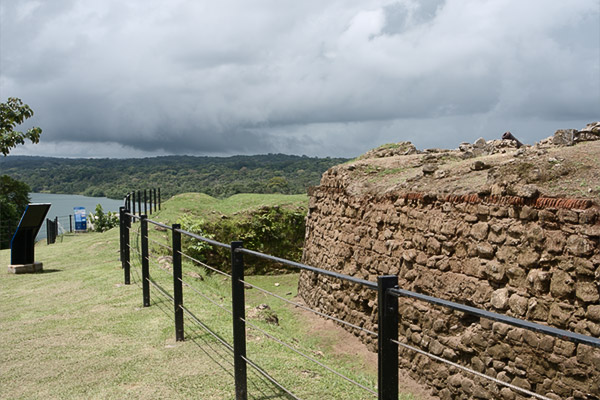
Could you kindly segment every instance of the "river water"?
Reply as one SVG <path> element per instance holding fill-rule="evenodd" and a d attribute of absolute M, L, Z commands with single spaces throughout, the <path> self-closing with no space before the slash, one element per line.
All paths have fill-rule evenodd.
<path fill-rule="evenodd" d="M 112 211 L 118 213 L 119 207 L 124 204 L 122 200 L 109 199 L 105 197 L 88 197 L 79 195 L 59 194 L 37 193 L 30 193 L 30 197 L 31 203 L 48 203 L 52 204 L 48 213 L 47 218 L 53 220 L 58 216 L 59 224 L 59 232 L 68 232 L 70 229 L 70 221 L 69 216 L 74 214 L 73 207 L 85 207 L 87 216 L 90 213 L 95 213 L 96 204 L 101 204 L 104 212 Z M 45 222 L 35 240 L 41 240 L 46 238 L 46 225 Z"/>

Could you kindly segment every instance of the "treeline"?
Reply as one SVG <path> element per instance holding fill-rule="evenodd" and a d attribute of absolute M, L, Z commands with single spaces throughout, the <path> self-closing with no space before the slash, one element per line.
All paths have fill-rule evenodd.
<path fill-rule="evenodd" d="M 72 194 L 119 199 L 129 191 L 141 188 L 160 187 L 163 198 L 168 198 L 176 194 L 188 192 L 198 192 L 221 198 L 240 193 L 272 193 L 293 194 L 306 193 L 308 186 L 318 185 L 322 173 L 332 166 L 348 160 L 343 158 L 322 158 L 276 154 L 265 155 L 218 157 L 170 156 L 136 159 L 73 159 L 23 156 L 10 156 L 0 158 L 0 172 L 28 184 L 33 192 L 42 192 Z"/>

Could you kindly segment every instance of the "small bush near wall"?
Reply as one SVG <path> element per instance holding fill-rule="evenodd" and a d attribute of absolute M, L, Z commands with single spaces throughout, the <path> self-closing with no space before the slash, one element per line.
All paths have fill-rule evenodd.
<path fill-rule="evenodd" d="M 187 214 L 181 217 L 178 221 L 184 230 L 225 243 L 229 243 L 235 240 L 242 240 L 245 247 L 257 251 L 296 261 L 300 261 L 302 255 L 305 232 L 305 225 L 306 209 L 299 207 L 264 206 L 256 210 L 237 214 L 230 217 L 224 216 L 220 219 L 207 222 L 197 217 Z M 182 243 L 184 252 L 197 259 L 224 270 L 230 270 L 229 251 L 225 249 L 218 249 L 187 237 Z M 246 274 L 267 274 L 281 272 L 281 267 L 257 258 L 245 257 Z M 204 232 L 211 232 L 210 237 Z"/>

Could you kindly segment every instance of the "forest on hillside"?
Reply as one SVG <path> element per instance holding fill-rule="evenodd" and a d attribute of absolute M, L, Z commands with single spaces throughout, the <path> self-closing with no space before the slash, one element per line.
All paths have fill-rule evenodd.
<path fill-rule="evenodd" d="M 306 193 L 309 186 L 317 185 L 323 172 L 332 166 L 348 161 L 343 158 L 322 158 L 276 154 L 267 155 L 216 157 L 170 156 L 135 159 L 74 159 L 24 156 L 10 156 L 0 158 L 0 174 L 4 174 L 28 184 L 33 192 L 76 194 L 97 197 L 105 196 L 111 198 L 120 199 L 129 191 L 147 188 L 160 188 L 163 199 L 185 192 L 200 192 L 216 197 L 226 197 L 239 193 L 271 193 L 294 194 Z"/>

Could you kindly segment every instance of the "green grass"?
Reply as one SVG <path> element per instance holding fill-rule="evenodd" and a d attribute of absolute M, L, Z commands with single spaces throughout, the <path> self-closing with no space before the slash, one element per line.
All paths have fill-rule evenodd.
<path fill-rule="evenodd" d="M 154 289 L 151 290 L 152 307 L 141 308 L 142 294 L 137 269 L 132 273 L 132 285 L 122 285 L 122 271 L 117 253 L 118 235 L 116 229 L 103 234 L 95 233 L 64 237 L 63 243 L 36 246 L 36 259 L 44 262 L 44 273 L 22 275 L 0 274 L 2 328 L 0 332 L 1 398 L 26 399 L 130 398 L 136 399 L 175 398 L 233 399 L 232 355 L 226 349 L 189 318 L 185 320 L 186 342 L 175 342 L 171 303 Z M 248 325 L 248 356 L 281 383 L 301 398 L 355 399 L 372 398 L 369 394 L 302 358 Z M 246 289 L 247 313 L 259 304 L 267 304 L 278 318 L 279 326 L 251 317 L 250 322 L 296 348 L 371 388 L 376 387 L 376 375 L 372 366 L 366 369 L 363 358 L 332 351 L 335 345 L 331 340 L 332 332 L 327 335 L 314 334 L 305 318 L 291 306 L 256 289 Z M 230 281 L 220 275 L 207 273 L 200 267 L 184 262 L 184 281 L 218 304 L 230 309 Z M 200 319 L 231 344 L 231 317 L 189 288 L 184 287 L 184 303 Z M 296 297 L 297 273 L 288 275 L 247 277 L 247 281 L 289 299 Z M 250 399 L 286 398 L 282 392 L 248 368 Z M 167 272 L 160 270 L 154 259 L 150 263 L 151 276 L 171 294 L 172 282 Z M 9 261 L 9 251 L 3 249 L 0 253 L 0 262 L 6 266 Z"/>
<path fill-rule="evenodd" d="M 237 213 L 242 213 L 257 209 L 264 206 L 278 206 L 295 208 L 298 207 L 307 208 L 308 204 L 308 195 L 257 194 L 239 194 L 223 199 L 218 199 L 202 193 L 187 193 L 175 196 L 169 200 L 169 206 L 164 208 L 152 217 L 162 221 L 168 221 L 172 223 L 178 219 L 184 213 L 190 213 L 197 216 L 200 216 L 207 221 L 220 218 L 224 215 L 231 216 Z"/>
<path fill-rule="evenodd" d="M 19 275 L 0 273 L 0 398 L 15 399 L 189 399 L 233 399 L 235 393 L 231 353 L 187 315 L 185 319 L 185 342 L 175 342 L 172 303 L 155 289 L 151 289 L 151 307 L 143 307 L 139 271 L 140 264 L 132 252 L 132 285 L 124 285 L 118 250 L 118 228 L 106 232 L 63 236 L 61 241 L 49 246 L 42 242 L 36 246 L 36 260 L 44 263 L 44 273 Z M 340 339 L 346 332 L 333 325 L 326 329 L 315 327 L 315 319 L 283 301 L 250 287 L 246 292 L 246 311 L 249 322 L 325 364 L 370 388 L 376 388 L 376 366 L 368 356 L 340 349 Z M 301 357 L 247 325 L 247 356 L 293 393 L 302 399 L 369 399 L 375 397 Z M 184 258 L 183 280 L 193 288 L 184 286 L 184 304 L 202 321 L 227 342 L 232 343 L 231 316 L 213 303 L 231 309 L 230 281 Z M 298 273 L 284 275 L 250 276 L 246 281 L 296 302 Z M 249 399 L 288 398 L 283 392 L 249 367 L 248 372 Z M 159 267 L 158 253 L 150 255 L 151 278 L 172 294 L 171 272 Z M 261 200 L 252 196 L 239 196 L 243 206 L 253 207 L 262 202 L 275 201 L 277 196 L 267 195 Z M 259 304 L 268 304 L 268 314 L 277 315 L 278 325 L 263 320 L 261 311 L 253 318 L 254 310 Z M 203 195 L 183 195 L 190 207 L 212 202 Z M 149 229 L 149 238 L 165 242 L 167 232 Z M 0 265 L 9 265 L 10 250 L 1 250 Z M 132 247 L 138 246 L 135 224 L 132 228 Z M 162 209 L 166 215 L 170 212 L 171 202 Z M 219 210 L 231 210 L 233 206 L 224 204 Z M 415 399 L 407 394 L 402 399 Z"/>

